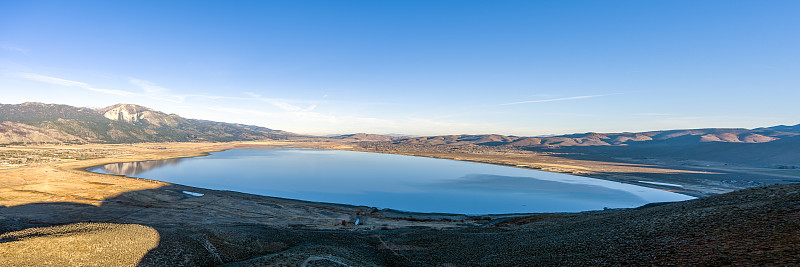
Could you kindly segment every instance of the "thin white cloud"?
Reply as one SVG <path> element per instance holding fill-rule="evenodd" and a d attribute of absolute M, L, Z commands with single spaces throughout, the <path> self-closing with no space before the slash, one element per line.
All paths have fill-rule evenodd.
<path fill-rule="evenodd" d="M 30 50 L 14 46 L 2 45 L 1 47 L 0 45 L 0 49 L 13 52 L 17 52 L 22 54 L 27 55 L 29 51 Z"/>
<path fill-rule="evenodd" d="M 86 87 L 90 86 L 86 83 L 80 82 L 63 79 L 31 73 L 19 73 L 18 76 L 25 79 L 42 82 L 47 83 L 64 86 L 71 86 Z"/>
<path fill-rule="evenodd" d="M 221 121 L 232 121 L 257 125 L 262 125 L 272 128 L 311 134 L 346 133 L 362 132 L 389 133 L 435 134 L 444 131 L 449 134 L 466 133 L 478 131 L 485 132 L 502 132 L 497 125 L 454 121 L 416 117 L 392 119 L 360 116 L 356 114 L 348 114 L 321 112 L 317 111 L 317 105 L 323 103 L 330 103 L 323 100 L 317 101 L 268 98 L 255 93 L 246 93 L 247 97 L 231 97 L 195 94 L 173 94 L 173 90 L 143 79 L 131 78 L 126 79 L 129 83 L 141 89 L 132 91 L 112 90 L 97 88 L 89 83 L 32 73 L 14 73 L 14 75 L 23 79 L 60 86 L 80 88 L 91 91 L 123 96 L 138 97 L 170 102 L 178 104 L 170 104 L 172 108 L 183 105 L 182 109 L 186 109 L 196 113 L 198 118 L 216 118 Z M 222 105 L 209 107 L 192 102 L 187 98 L 232 99 L 237 103 L 255 100 L 270 104 L 251 109 L 241 106 Z"/>
<path fill-rule="evenodd" d="M 158 86 L 153 83 L 149 81 L 137 79 L 135 78 L 128 78 L 129 82 L 140 87 L 148 93 L 153 94 L 159 94 L 168 92 L 169 90 L 163 87 Z"/>
<path fill-rule="evenodd" d="M 208 95 L 192 94 L 171 94 L 169 89 L 159 86 L 149 81 L 133 78 L 127 78 L 130 83 L 141 88 L 144 92 L 140 93 L 118 90 L 97 88 L 88 83 L 65 79 L 33 73 L 15 73 L 15 76 L 29 80 L 56 85 L 68 87 L 79 87 L 90 91 L 121 96 L 131 96 L 144 97 L 156 100 L 165 101 L 175 103 L 183 103 L 187 97 L 192 97 L 214 99 L 238 99 L 242 100 L 247 98 L 239 97 L 229 97 Z"/>
<path fill-rule="evenodd" d="M 207 109 L 215 111 L 223 112 L 240 115 L 253 115 L 262 118 L 266 118 L 290 121 L 294 122 L 307 123 L 315 122 L 316 123 L 320 122 L 331 123 L 340 123 L 343 121 L 335 116 L 316 112 L 300 111 L 292 111 L 270 112 L 258 110 L 236 108 L 215 106 L 213 107 L 207 107 Z"/>
<path fill-rule="evenodd" d="M 341 115 L 325 114 L 317 112 L 299 111 L 287 111 L 269 112 L 260 110 L 215 106 L 204 109 L 236 115 L 245 120 L 250 119 L 249 123 L 260 124 L 259 121 L 269 120 L 269 127 L 306 134 L 343 134 L 359 132 L 381 133 L 402 132 L 412 129 L 429 134 L 446 129 L 450 130 L 452 134 L 474 130 L 485 130 L 496 129 L 496 125 L 482 125 L 471 123 L 450 122 L 433 120 L 421 118 L 410 118 L 395 120 L 347 115 Z"/>
<path fill-rule="evenodd" d="M 122 96 L 133 96 L 138 94 L 131 92 L 119 90 L 103 89 L 94 87 L 87 83 L 75 81 L 64 79 L 48 76 L 32 73 L 19 73 L 15 76 L 26 79 L 40 82 L 62 86 L 73 87 L 78 87 L 86 89 L 91 91 Z"/>
<path fill-rule="evenodd" d="M 129 77 L 128 82 L 142 89 L 144 92 L 142 96 L 152 99 L 166 101 L 176 103 L 184 103 L 187 98 L 204 98 L 213 100 L 224 99 L 245 100 L 249 98 L 241 97 L 233 97 L 212 95 L 196 94 L 178 94 L 170 93 L 172 90 L 158 85 L 150 81 Z"/>
<path fill-rule="evenodd" d="M 144 92 L 142 95 L 151 99 L 171 102 L 176 103 L 183 103 L 185 100 L 185 96 L 179 95 L 167 94 L 170 90 L 166 88 L 157 85 L 149 81 L 133 78 L 128 78 L 128 81 L 132 84 L 137 86 L 141 88 Z"/>
<path fill-rule="evenodd" d="M 246 92 L 245 94 L 250 96 L 258 100 L 269 104 L 279 108 L 285 111 L 302 112 L 309 112 L 315 109 L 317 107 L 316 103 L 304 108 L 289 103 L 290 101 L 283 99 L 267 98 L 257 94 L 250 92 Z"/>
<path fill-rule="evenodd" d="M 556 95 L 548 94 L 533 94 L 535 95 L 530 95 L 526 97 L 535 98 L 554 98 L 555 96 Z"/>
<path fill-rule="evenodd" d="M 247 100 L 250 98 L 240 97 L 221 96 L 215 95 L 194 94 L 183 94 L 179 95 L 175 95 L 173 96 L 184 98 L 204 98 L 214 100 L 224 99 L 235 100 Z"/>
<path fill-rule="evenodd" d="M 617 93 L 613 94 L 608 94 L 590 95 L 578 96 L 559 98 L 544 99 L 538 100 L 534 100 L 514 102 L 502 104 L 500 105 L 512 105 L 532 103 L 541 103 L 550 102 L 565 101 L 585 99 L 601 97 L 609 96 L 614 95 L 618 95 L 621 93 Z"/>
<path fill-rule="evenodd" d="M 637 113 L 632 115 L 641 116 L 669 116 L 672 114 L 664 113 Z"/>

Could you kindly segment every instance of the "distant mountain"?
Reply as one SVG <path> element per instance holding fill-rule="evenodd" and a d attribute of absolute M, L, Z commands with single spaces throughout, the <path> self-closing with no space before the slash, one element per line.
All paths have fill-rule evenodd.
<path fill-rule="evenodd" d="M 800 124 L 792 126 L 784 125 L 752 129 L 736 128 L 732 129 L 716 128 L 613 133 L 586 133 L 552 136 L 524 137 L 493 134 L 481 135 L 454 135 L 415 137 L 359 133 L 333 136 L 327 138 L 356 142 L 382 142 L 395 145 L 439 145 L 462 146 L 470 145 L 504 147 L 529 150 L 545 150 L 588 155 L 603 155 L 628 158 L 641 157 L 654 157 L 752 163 L 783 163 L 800 167 Z M 63 105 L 28 102 L 17 105 L 0 105 L 0 144 L 23 143 L 111 143 L 158 142 L 233 141 L 271 139 L 285 139 L 296 134 L 257 126 L 182 118 L 174 114 L 168 114 L 137 105 L 119 104 L 103 108 L 83 108 Z"/>
<path fill-rule="evenodd" d="M 361 133 L 354 134 L 339 135 L 331 136 L 327 137 L 331 139 L 336 139 L 352 141 L 390 141 L 401 138 L 400 137 L 388 135 L 371 134 Z"/>
<path fill-rule="evenodd" d="M 3 136 L 0 143 L 22 142 L 33 143 L 62 143 L 66 142 L 81 143 L 87 142 L 100 143 L 163 142 L 213 141 L 234 141 L 268 139 L 282 139 L 294 134 L 256 126 L 189 119 L 173 114 L 167 114 L 138 105 L 120 104 L 98 109 L 74 107 L 66 105 L 27 102 L 19 105 L 0 104 L 0 121 L 6 130 L 0 133 Z"/>
<path fill-rule="evenodd" d="M 783 132 L 796 133 L 800 133 L 800 124 L 792 126 L 790 126 L 782 125 L 770 127 L 754 129 L 757 131 L 774 131 Z"/>
<path fill-rule="evenodd" d="M 455 135 L 401 138 L 393 140 L 394 144 L 459 145 L 478 145 L 524 147 L 544 147 L 551 148 L 577 146 L 635 146 L 639 145 L 656 146 L 676 146 L 714 142 L 733 143 L 762 143 L 774 141 L 783 138 L 800 135 L 800 132 L 783 131 L 773 130 L 769 128 L 761 128 L 752 130 L 744 129 L 725 129 L 714 128 L 710 129 L 700 129 L 656 131 L 633 133 L 587 133 L 542 137 L 529 137 L 507 136 L 494 134 L 484 135 Z"/>
<path fill-rule="evenodd" d="M 382 134 L 385 135 L 395 137 L 421 137 L 421 135 L 404 134 L 396 133 L 390 133 L 386 134 Z"/>
<path fill-rule="evenodd" d="M 544 137 L 528 137 L 508 136 L 492 134 L 488 135 L 456 135 L 400 138 L 386 142 L 395 145 L 413 145 L 488 146 L 503 147 L 536 151 L 547 151 L 565 153 L 575 156 L 582 155 L 581 157 L 606 156 L 621 158 L 656 158 L 681 160 L 686 159 L 735 163 L 766 166 L 800 166 L 800 125 L 794 126 L 780 126 L 752 129 L 723 129 L 719 128 L 655 131 L 632 133 L 586 133 Z"/>

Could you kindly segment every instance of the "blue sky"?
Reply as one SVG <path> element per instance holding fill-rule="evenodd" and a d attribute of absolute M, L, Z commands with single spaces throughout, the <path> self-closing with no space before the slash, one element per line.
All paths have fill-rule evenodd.
<path fill-rule="evenodd" d="M 609 132 L 711 127 L 753 127 L 800 123 L 800 1 L 236 1 L 0 1 L 0 103 L 11 104 L 33 101 L 95 107 L 131 102 L 186 117 L 251 124 L 307 134 L 330 134 L 363 132 L 425 135 L 496 133 L 514 135 L 539 135 L 595 131 Z"/>

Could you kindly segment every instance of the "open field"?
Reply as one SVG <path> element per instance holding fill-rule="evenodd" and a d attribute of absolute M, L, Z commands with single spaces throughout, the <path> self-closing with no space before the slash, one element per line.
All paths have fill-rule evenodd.
<path fill-rule="evenodd" d="M 739 189 L 733 186 L 714 188 L 713 183 L 689 182 L 681 177 L 715 177 L 721 173 L 734 176 L 734 171 L 571 159 L 542 153 L 486 150 L 448 152 L 417 150 L 381 150 L 353 143 L 293 141 L 270 141 L 239 143 L 153 143 L 149 144 L 4 147 L 0 150 L 9 162 L 0 172 L 0 266 L 79 265 L 214 265 L 226 263 L 239 266 L 321 264 L 360 266 L 389 265 L 564 264 L 568 265 L 603 264 L 705 264 L 750 263 L 798 264 L 800 252 L 800 185 L 790 185 L 756 188 L 679 203 L 652 205 L 634 209 L 555 214 L 480 216 L 405 213 L 364 207 L 309 202 L 190 187 L 148 180 L 84 172 L 86 167 L 109 163 L 201 156 L 208 152 L 237 148 L 271 148 L 288 145 L 298 147 L 353 150 L 466 160 L 567 173 L 640 184 L 698 195 L 711 195 Z M 680 188 L 635 181 L 659 182 L 684 185 Z M 357 217 L 363 223 L 358 226 L 352 224 Z M 182 191 L 205 194 L 196 197 Z"/>

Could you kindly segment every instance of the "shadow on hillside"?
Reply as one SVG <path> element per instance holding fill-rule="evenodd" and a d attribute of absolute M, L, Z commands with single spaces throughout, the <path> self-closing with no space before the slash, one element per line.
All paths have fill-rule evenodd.
<path fill-rule="evenodd" d="M 795 177 L 784 175 L 769 175 L 771 173 L 742 170 L 720 162 L 713 166 L 704 166 L 698 164 L 706 164 L 689 156 L 685 156 L 692 151 L 684 151 L 679 154 L 672 154 L 668 152 L 638 147 L 631 148 L 609 147 L 567 147 L 556 149 L 529 149 L 538 152 L 557 152 L 548 156 L 570 160 L 579 160 L 589 162 L 596 162 L 601 165 L 611 166 L 610 170 L 603 172 L 598 172 L 598 177 L 610 177 L 615 180 L 685 193 L 698 196 L 704 196 L 718 194 L 751 187 L 800 182 L 800 177 Z M 683 189 L 679 187 L 661 186 L 657 183 L 684 185 Z M 686 192 L 688 188 L 694 188 L 705 192 Z M 709 158 L 708 160 L 729 160 L 729 158 Z M 633 171 L 625 170 L 628 166 L 638 169 Z M 744 146 L 753 144 L 733 144 Z M 753 155 L 747 155 L 739 158 L 746 158 Z M 656 182 L 649 184 L 640 182 Z M 614 167 L 620 167 L 617 171 Z M 703 159 L 700 154 L 698 158 Z"/>
<path fill-rule="evenodd" d="M 387 265 L 387 261 L 398 262 L 403 260 L 382 245 L 377 232 L 306 231 L 277 228 L 253 223 L 209 223 L 203 218 L 170 216 L 171 212 L 177 213 L 193 206 L 200 208 L 208 203 L 201 198 L 186 194 L 182 190 L 205 191 L 179 185 L 168 185 L 161 188 L 128 192 L 103 201 L 99 206 L 68 202 L 35 203 L 8 207 L 0 206 L 0 252 L 4 251 L 1 244 L 16 241 L 27 242 L 36 238 L 51 240 L 45 243 L 57 250 L 64 250 L 59 254 L 66 258 L 36 258 L 42 262 L 21 262 L 27 264 L 61 263 L 72 265 L 83 260 L 86 264 L 119 265 L 127 262 L 102 261 L 107 258 L 118 258 L 139 255 L 137 261 L 139 266 L 162 266 L 169 265 L 210 266 L 247 260 L 258 256 L 273 255 L 260 260 L 268 265 L 279 264 L 296 265 L 305 261 L 340 262 L 353 266 L 370 265 Z M 102 236 L 127 245 L 124 241 L 144 238 L 136 232 L 128 232 L 123 226 L 128 224 L 141 225 L 158 231 L 156 247 L 128 247 L 116 249 L 94 250 L 88 249 L 96 244 L 75 245 L 74 241 L 65 241 L 58 238 L 71 236 L 86 240 L 88 236 Z M 91 256 L 84 259 L 76 259 L 73 254 Z M 323 254 L 330 259 L 314 258 Z M 121 252 L 128 255 L 108 255 Z M 214 214 L 208 214 L 209 218 L 213 219 Z"/>
<path fill-rule="evenodd" d="M 66 202 L 40 203 L 0 208 L 0 232 L 5 234 L 0 241 L 0 252 L 8 253 L 6 244 L 16 241 L 28 242 L 33 236 L 57 238 L 72 235 L 78 240 L 93 233 L 91 229 L 79 227 L 64 231 L 41 231 L 9 237 L 8 233 L 42 227 L 96 222 L 143 225 L 158 231 L 157 247 L 136 254 L 138 248 L 125 247 L 118 250 L 97 251 L 95 244 L 55 243 L 50 246 L 63 251 L 64 260 L 42 258 L 39 246 L 2 255 L 0 263 L 27 255 L 42 262 L 25 262 L 1 265 L 122 265 L 122 262 L 106 261 L 109 253 L 127 253 L 138 257 L 135 261 L 140 266 L 210 266 L 245 261 L 244 266 L 306 265 L 319 266 L 388 266 L 451 265 L 456 266 L 501 265 L 726 265 L 738 263 L 744 265 L 795 265 L 800 246 L 797 239 L 800 219 L 798 185 L 755 188 L 718 196 L 685 202 L 646 206 L 635 209 L 572 213 L 536 214 L 509 221 L 513 228 L 478 227 L 449 230 L 437 230 L 425 228 L 405 228 L 383 231 L 321 231 L 282 229 L 254 224 L 199 223 L 198 218 L 183 218 L 163 216 L 164 212 L 174 212 L 187 207 L 175 203 L 190 202 L 197 207 L 208 204 L 203 198 L 184 194 L 181 190 L 195 190 L 189 187 L 172 185 L 154 189 L 128 192 L 107 200 L 98 206 Z M 105 237 L 117 242 L 140 238 L 139 233 L 124 230 Z"/>
<path fill-rule="evenodd" d="M 800 159 L 800 153 L 796 153 L 800 147 L 800 136 L 796 136 L 766 143 L 735 143 L 713 142 L 694 144 L 636 144 L 624 146 L 567 146 L 555 148 L 546 148 L 528 147 L 523 149 L 531 151 L 564 153 L 559 155 L 566 158 L 589 160 L 612 160 L 616 158 L 650 158 L 673 161 L 691 160 L 721 162 L 754 167 L 775 167 L 784 165 L 800 167 L 797 163 Z"/>

